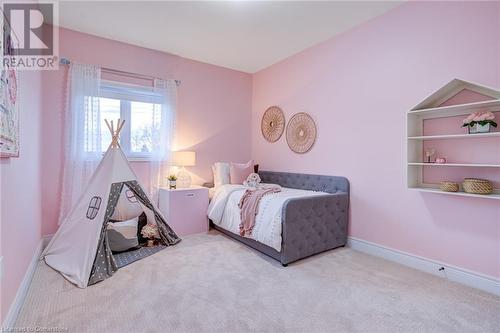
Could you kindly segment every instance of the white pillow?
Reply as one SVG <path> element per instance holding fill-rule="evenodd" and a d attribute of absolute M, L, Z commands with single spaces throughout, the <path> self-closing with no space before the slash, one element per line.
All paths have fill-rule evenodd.
<path fill-rule="evenodd" d="M 212 167 L 212 169 L 214 177 L 214 187 L 218 187 L 222 185 L 229 184 L 230 182 L 230 164 L 225 162 L 216 162 Z"/>
<path fill-rule="evenodd" d="M 120 252 L 135 247 L 139 245 L 138 240 L 137 231 L 138 233 L 138 217 L 129 220 L 117 222 L 109 222 L 107 226 L 108 238 L 109 244 L 112 251 Z"/>

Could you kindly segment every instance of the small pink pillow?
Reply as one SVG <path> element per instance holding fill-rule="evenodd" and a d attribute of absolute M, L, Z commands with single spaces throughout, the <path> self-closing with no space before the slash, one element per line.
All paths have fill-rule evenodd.
<path fill-rule="evenodd" d="M 252 160 L 245 164 L 231 163 L 230 166 L 230 180 L 231 184 L 243 184 L 243 183 L 247 178 L 250 174 L 254 172 L 254 161 Z"/>

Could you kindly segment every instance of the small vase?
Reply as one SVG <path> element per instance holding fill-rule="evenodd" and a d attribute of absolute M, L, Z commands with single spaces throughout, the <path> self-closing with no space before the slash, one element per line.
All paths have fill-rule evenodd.
<path fill-rule="evenodd" d="M 486 125 L 481 125 L 477 123 L 473 125 L 475 126 L 468 126 L 469 134 L 483 133 L 487 133 L 490 132 L 490 123 L 484 124 Z"/>
<path fill-rule="evenodd" d="M 176 181 L 169 181 L 169 189 L 176 189 Z"/>

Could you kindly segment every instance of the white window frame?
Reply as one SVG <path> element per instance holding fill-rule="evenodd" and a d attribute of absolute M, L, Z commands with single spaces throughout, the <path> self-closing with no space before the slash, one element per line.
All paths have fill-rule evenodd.
<path fill-rule="evenodd" d="M 99 98 L 108 98 L 118 100 L 120 101 L 120 119 L 125 120 L 125 124 L 120 133 L 120 144 L 129 161 L 146 162 L 151 161 L 153 157 L 151 153 L 147 152 L 131 152 L 131 105 L 133 97 L 125 100 L 122 95 L 118 93 L 114 93 L 110 91 L 101 90 Z M 142 86 L 135 85 L 103 80 L 103 85 L 106 86 L 117 87 L 123 89 L 131 89 L 130 96 L 134 96 L 133 90 L 140 90 L 146 93 L 151 90 L 151 98 L 154 99 L 155 95 L 152 90 Z M 138 98 L 137 102 L 145 102 L 153 104 L 159 104 L 152 101 L 145 101 Z"/>

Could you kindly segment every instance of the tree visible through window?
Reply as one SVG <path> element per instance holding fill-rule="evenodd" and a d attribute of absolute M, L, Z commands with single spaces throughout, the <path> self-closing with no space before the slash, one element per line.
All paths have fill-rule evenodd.
<path fill-rule="evenodd" d="M 150 153 L 158 143 L 159 131 L 160 130 L 161 114 L 160 105 L 156 104 L 139 102 L 131 102 L 131 121 L 130 125 L 131 135 L 131 152 L 136 153 Z"/>

